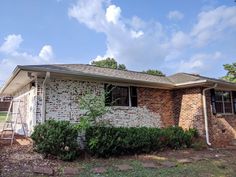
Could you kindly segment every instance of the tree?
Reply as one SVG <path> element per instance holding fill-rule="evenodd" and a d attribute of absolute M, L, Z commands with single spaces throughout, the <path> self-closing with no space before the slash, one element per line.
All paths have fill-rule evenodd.
<path fill-rule="evenodd" d="M 223 79 L 228 81 L 236 83 L 236 63 L 231 63 L 233 64 L 227 64 L 223 65 L 225 70 L 227 71 L 227 72 L 226 76 L 222 77 Z"/>
<path fill-rule="evenodd" d="M 80 98 L 79 101 L 79 108 L 83 113 L 84 111 L 84 115 L 80 117 L 80 121 L 77 125 L 77 128 L 79 132 L 78 136 L 79 144 L 79 145 L 81 149 L 84 149 L 86 145 L 86 141 L 85 137 L 86 131 L 89 127 L 94 126 L 99 126 L 109 125 L 109 122 L 106 122 L 98 118 L 105 114 L 109 111 L 109 108 L 105 106 L 106 95 L 108 95 L 104 92 L 99 94 L 91 93 L 90 91 L 86 91 L 88 92 Z"/>
<path fill-rule="evenodd" d="M 149 70 L 144 71 L 142 72 L 150 75 L 161 76 L 165 76 L 165 74 L 158 70 L 149 69 Z"/>
<path fill-rule="evenodd" d="M 105 114 L 109 111 L 109 107 L 106 106 L 105 103 L 106 98 L 108 93 L 104 92 L 103 92 L 99 94 L 91 93 L 90 91 L 86 91 L 88 92 L 80 98 L 79 101 L 79 109 L 84 112 L 84 115 L 80 117 L 80 122 L 78 125 L 78 129 L 82 131 L 85 131 L 88 127 L 105 123 L 106 122 L 96 119 L 98 118 Z"/>
<path fill-rule="evenodd" d="M 123 64 L 118 64 L 116 60 L 113 58 L 109 58 L 109 57 L 103 60 L 97 61 L 93 61 L 92 64 L 93 65 L 100 67 L 112 68 L 113 69 L 126 70 L 126 66 Z"/>

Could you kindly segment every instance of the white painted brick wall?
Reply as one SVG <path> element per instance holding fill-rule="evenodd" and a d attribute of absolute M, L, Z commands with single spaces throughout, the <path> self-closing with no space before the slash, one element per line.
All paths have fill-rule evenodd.
<path fill-rule="evenodd" d="M 47 83 L 46 90 L 46 119 L 67 120 L 74 122 L 79 122 L 80 117 L 83 115 L 83 111 L 79 109 L 79 98 L 88 91 L 97 93 L 98 94 L 104 92 L 104 84 L 100 83 L 84 81 L 74 80 L 69 80 L 52 79 Z M 151 112 L 146 108 L 136 107 L 112 107 L 111 111 L 102 117 L 102 119 L 109 122 L 114 126 L 137 127 L 145 126 L 148 127 L 161 127 L 162 125 L 159 114 Z"/>
<path fill-rule="evenodd" d="M 14 99 L 18 100 L 16 101 L 21 101 L 19 105 L 20 111 L 20 112 L 17 110 L 18 104 L 18 102 L 14 102 L 13 105 L 13 112 L 17 113 L 21 113 L 19 114 L 14 114 L 13 119 L 13 120 L 17 119 L 19 123 L 21 115 L 22 119 L 26 133 L 28 136 L 31 134 L 36 123 L 36 114 L 37 100 L 36 102 L 37 96 L 36 89 L 35 87 L 31 87 L 30 84 L 27 84 L 27 85 L 20 89 L 15 93 L 14 94 Z M 22 126 L 21 125 L 17 125 L 17 133 L 22 134 L 23 134 Z"/>

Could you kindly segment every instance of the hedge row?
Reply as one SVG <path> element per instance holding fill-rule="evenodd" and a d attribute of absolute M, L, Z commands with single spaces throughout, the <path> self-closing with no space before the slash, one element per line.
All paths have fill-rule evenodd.
<path fill-rule="evenodd" d="M 197 137 L 197 131 L 193 129 L 186 131 L 179 127 L 171 127 L 162 129 L 158 128 L 147 128 L 143 127 L 139 128 L 130 128 L 100 127 L 91 127 L 86 130 L 87 151 L 91 154 L 103 157 L 116 156 L 120 155 L 131 154 L 146 153 L 161 150 L 167 148 L 177 149 L 191 146 L 195 137 Z M 37 151 L 46 155 L 51 155 L 56 156 L 63 160 L 74 160 L 78 155 L 78 144 L 77 140 L 78 134 L 78 128 L 74 125 L 67 121 L 61 121 L 49 120 L 44 123 L 36 126 L 34 131 L 31 137 L 33 139 L 36 151 Z"/>
<path fill-rule="evenodd" d="M 171 127 L 162 129 L 156 128 L 148 128 L 144 127 L 138 128 L 128 128 L 120 127 L 122 128 L 108 127 L 90 127 L 86 132 L 87 147 L 89 152 L 93 155 L 96 155 L 100 157 L 118 156 L 119 155 L 145 153 L 161 150 L 167 148 L 177 149 L 186 147 L 190 147 L 193 142 L 194 138 L 198 136 L 197 131 L 193 129 L 186 131 L 179 127 Z"/>

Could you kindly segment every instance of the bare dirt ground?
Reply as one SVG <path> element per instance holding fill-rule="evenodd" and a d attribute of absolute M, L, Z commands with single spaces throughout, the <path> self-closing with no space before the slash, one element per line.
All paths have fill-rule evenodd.
<path fill-rule="evenodd" d="M 73 162 L 65 162 L 52 158 L 46 159 L 40 154 L 34 152 L 31 140 L 17 135 L 12 147 L 9 141 L 0 140 L 0 177 L 8 177 L 12 176 L 16 177 L 39 176 L 95 176 L 99 175 L 106 176 L 160 176 L 198 176 L 202 177 L 209 176 L 229 176 L 236 177 L 236 150 L 232 149 L 205 149 L 200 151 L 196 151 L 192 149 L 182 150 L 167 150 L 162 152 L 132 156 L 125 156 L 118 158 L 100 159 L 88 157 L 81 157 L 77 160 Z"/>

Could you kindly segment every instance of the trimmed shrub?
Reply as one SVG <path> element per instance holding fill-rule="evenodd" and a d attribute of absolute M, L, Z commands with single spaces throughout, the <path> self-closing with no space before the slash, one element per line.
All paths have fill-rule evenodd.
<path fill-rule="evenodd" d="M 92 155 L 96 155 L 102 157 L 117 156 L 117 155 L 145 153 L 152 152 L 160 150 L 167 148 L 177 149 L 181 148 L 190 147 L 193 142 L 194 138 L 197 137 L 197 130 L 193 129 L 186 131 L 179 127 L 171 127 L 163 129 L 155 128 L 148 128 L 144 127 L 138 128 L 130 128 L 118 127 L 120 128 L 112 127 L 91 127 L 86 130 L 87 148 Z"/>
<path fill-rule="evenodd" d="M 70 161 L 75 159 L 77 155 L 78 145 L 77 139 L 78 135 L 78 132 L 75 126 L 73 125 L 68 121 L 61 121 L 49 120 L 44 123 L 36 126 L 34 131 L 30 138 L 32 138 L 34 142 L 35 148 L 37 152 L 45 154 L 46 156 L 50 154 L 51 155 L 59 157 L 59 159 L 67 161 Z"/>

